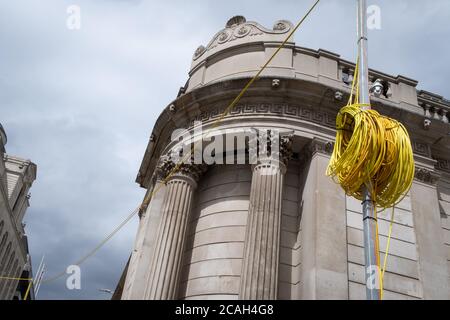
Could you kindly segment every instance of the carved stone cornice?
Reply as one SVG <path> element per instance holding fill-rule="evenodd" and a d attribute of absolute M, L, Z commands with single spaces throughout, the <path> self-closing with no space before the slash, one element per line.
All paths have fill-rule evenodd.
<path fill-rule="evenodd" d="M 428 168 L 418 167 L 416 165 L 415 172 L 415 180 L 419 181 L 423 183 L 435 186 L 438 182 L 440 178 L 440 174 L 437 172 Z"/>

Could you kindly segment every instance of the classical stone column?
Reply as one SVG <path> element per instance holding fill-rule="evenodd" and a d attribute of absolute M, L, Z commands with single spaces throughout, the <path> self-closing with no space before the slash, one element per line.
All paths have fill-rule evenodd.
<path fill-rule="evenodd" d="M 273 300 L 277 298 L 278 284 L 278 276 L 281 218 L 282 192 L 287 162 L 290 152 L 292 137 L 281 138 L 279 160 L 267 159 L 259 160 L 253 169 L 249 209 L 246 232 L 239 298 L 243 300 Z"/>
<path fill-rule="evenodd" d="M 168 158 L 164 158 L 159 168 L 171 177 L 167 180 L 166 193 L 161 218 L 157 232 L 155 247 L 149 272 L 148 285 L 146 289 L 146 299 L 155 300 L 159 300 L 176 299 L 183 253 L 186 240 L 186 231 L 194 194 L 198 179 L 205 169 L 203 165 L 182 164 L 179 168 L 176 168 L 174 163 Z"/>

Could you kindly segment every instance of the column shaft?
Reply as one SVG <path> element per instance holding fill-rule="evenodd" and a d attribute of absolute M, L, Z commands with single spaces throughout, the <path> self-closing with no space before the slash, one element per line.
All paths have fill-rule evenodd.
<path fill-rule="evenodd" d="M 193 194 L 195 183 L 189 181 L 189 178 L 176 176 L 167 183 L 167 190 L 161 219 L 158 230 L 155 248 L 149 274 L 149 280 L 146 295 L 147 299 L 157 300 L 176 299 L 184 247 L 185 243 L 187 224 L 192 204 Z"/>
<path fill-rule="evenodd" d="M 253 171 L 250 199 L 249 214 L 247 223 L 243 265 L 239 298 L 246 300 L 273 300 L 277 298 L 280 233 L 282 194 L 284 175 L 279 165 L 275 165 L 270 163 L 256 165 Z"/>

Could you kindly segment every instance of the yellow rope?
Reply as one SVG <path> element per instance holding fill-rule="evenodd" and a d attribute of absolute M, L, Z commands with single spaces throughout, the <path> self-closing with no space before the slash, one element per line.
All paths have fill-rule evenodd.
<path fill-rule="evenodd" d="M 336 123 L 337 132 L 335 145 L 326 174 L 339 183 L 348 195 L 363 202 L 363 194 L 362 190 L 366 187 L 371 192 L 375 206 L 375 218 L 377 214 L 377 207 L 384 209 L 394 207 L 401 202 L 411 187 L 414 177 L 415 167 L 410 139 L 406 128 L 398 121 L 381 115 L 375 110 L 365 110 L 361 108 L 368 105 L 359 103 L 359 85 L 358 81 L 359 65 L 359 57 L 353 79 L 350 97 L 347 105 L 340 110 L 337 116 Z M 393 219 L 393 214 L 391 224 L 385 256 L 383 271 L 380 267 L 380 295 L 383 295 L 383 279 L 390 242 Z M 377 223 L 376 234 L 376 247 L 378 268 L 380 261 L 378 227 Z"/>
<path fill-rule="evenodd" d="M 25 280 L 29 281 L 27 280 L 32 280 L 32 278 L 22 278 L 14 277 L 0 276 L 0 280 Z"/>
<path fill-rule="evenodd" d="M 33 278 L 24 278 L 16 277 L 0 276 L 0 280 L 8 280 L 25 281 L 29 281 L 29 283 L 27 287 L 27 289 L 25 293 L 24 298 L 23 300 L 27 300 L 31 287 L 33 282 Z"/>
<path fill-rule="evenodd" d="M 383 288 L 384 279 L 384 275 L 387 267 L 387 262 L 389 251 L 390 246 L 390 242 L 392 235 L 393 226 L 394 222 L 394 217 L 395 207 L 392 207 L 391 217 L 390 222 L 388 236 L 385 252 L 383 266 L 381 273 L 381 278 L 380 276 L 381 282 L 381 288 Z M 383 299 L 383 289 L 381 292 L 382 297 Z"/>
<path fill-rule="evenodd" d="M 27 300 L 29 294 L 33 281 L 29 281 L 29 283 L 27 289 L 25 293 L 24 298 L 23 300 Z"/>
<path fill-rule="evenodd" d="M 374 200 L 377 206 L 383 208 L 390 208 L 399 203 L 404 197 L 410 188 L 414 177 L 414 164 L 413 153 L 408 133 L 405 127 L 398 121 L 381 115 L 376 110 L 362 110 L 357 96 L 354 92 L 359 90 L 359 85 L 357 79 L 359 61 L 355 71 L 349 103 L 338 113 L 336 121 L 337 131 L 335 147 L 327 171 L 327 175 L 331 176 L 341 185 L 348 195 L 352 196 L 359 200 L 363 201 L 362 187 L 366 186 L 373 194 L 376 189 Z"/>

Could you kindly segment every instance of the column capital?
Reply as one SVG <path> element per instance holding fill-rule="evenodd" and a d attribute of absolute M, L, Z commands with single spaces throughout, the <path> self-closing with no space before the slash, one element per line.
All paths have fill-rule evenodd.
<path fill-rule="evenodd" d="M 252 165 L 253 170 L 257 169 L 266 168 L 270 170 L 274 169 L 279 169 L 282 174 L 286 174 L 287 166 L 289 161 L 292 156 L 292 151 L 293 135 L 292 134 L 288 135 L 283 135 L 272 137 L 267 142 L 267 149 L 270 150 L 270 156 L 262 156 L 261 153 L 265 153 L 267 150 L 258 143 L 258 153 L 254 152 L 253 154 L 258 154 L 256 164 Z M 274 150 L 273 147 L 278 148 Z"/>
<path fill-rule="evenodd" d="M 205 164 L 196 164 L 183 162 L 175 163 L 170 156 L 166 155 L 161 157 L 155 171 L 156 179 L 168 182 L 174 179 L 183 179 L 189 182 L 195 186 L 204 172 L 206 172 L 208 166 Z"/>
<path fill-rule="evenodd" d="M 285 135 L 280 137 L 280 161 L 284 163 L 285 166 L 287 166 L 288 162 L 291 158 L 293 153 L 292 148 L 293 140 L 294 136 L 295 135 L 291 134 L 289 135 Z"/>
<path fill-rule="evenodd" d="M 265 141 L 266 136 L 258 138 L 251 143 L 249 142 L 248 150 L 250 155 L 257 156 L 257 160 L 258 164 L 260 163 L 277 162 L 284 163 L 286 166 L 292 155 L 293 134 L 283 134 L 285 135 L 270 136 L 270 138 Z M 269 154 L 270 152 L 270 156 L 266 155 L 264 154 Z"/>
<path fill-rule="evenodd" d="M 257 164 L 252 165 L 252 171 L 254 172 L 259 170 L 261 171 L 263 175 L 273 175 L 279 172 L 284 175 L 287 171 L 287 167 L 284 162 L 276 160 L 266 159 L 262 159 L 264 160 L 258 160 Z"/>

